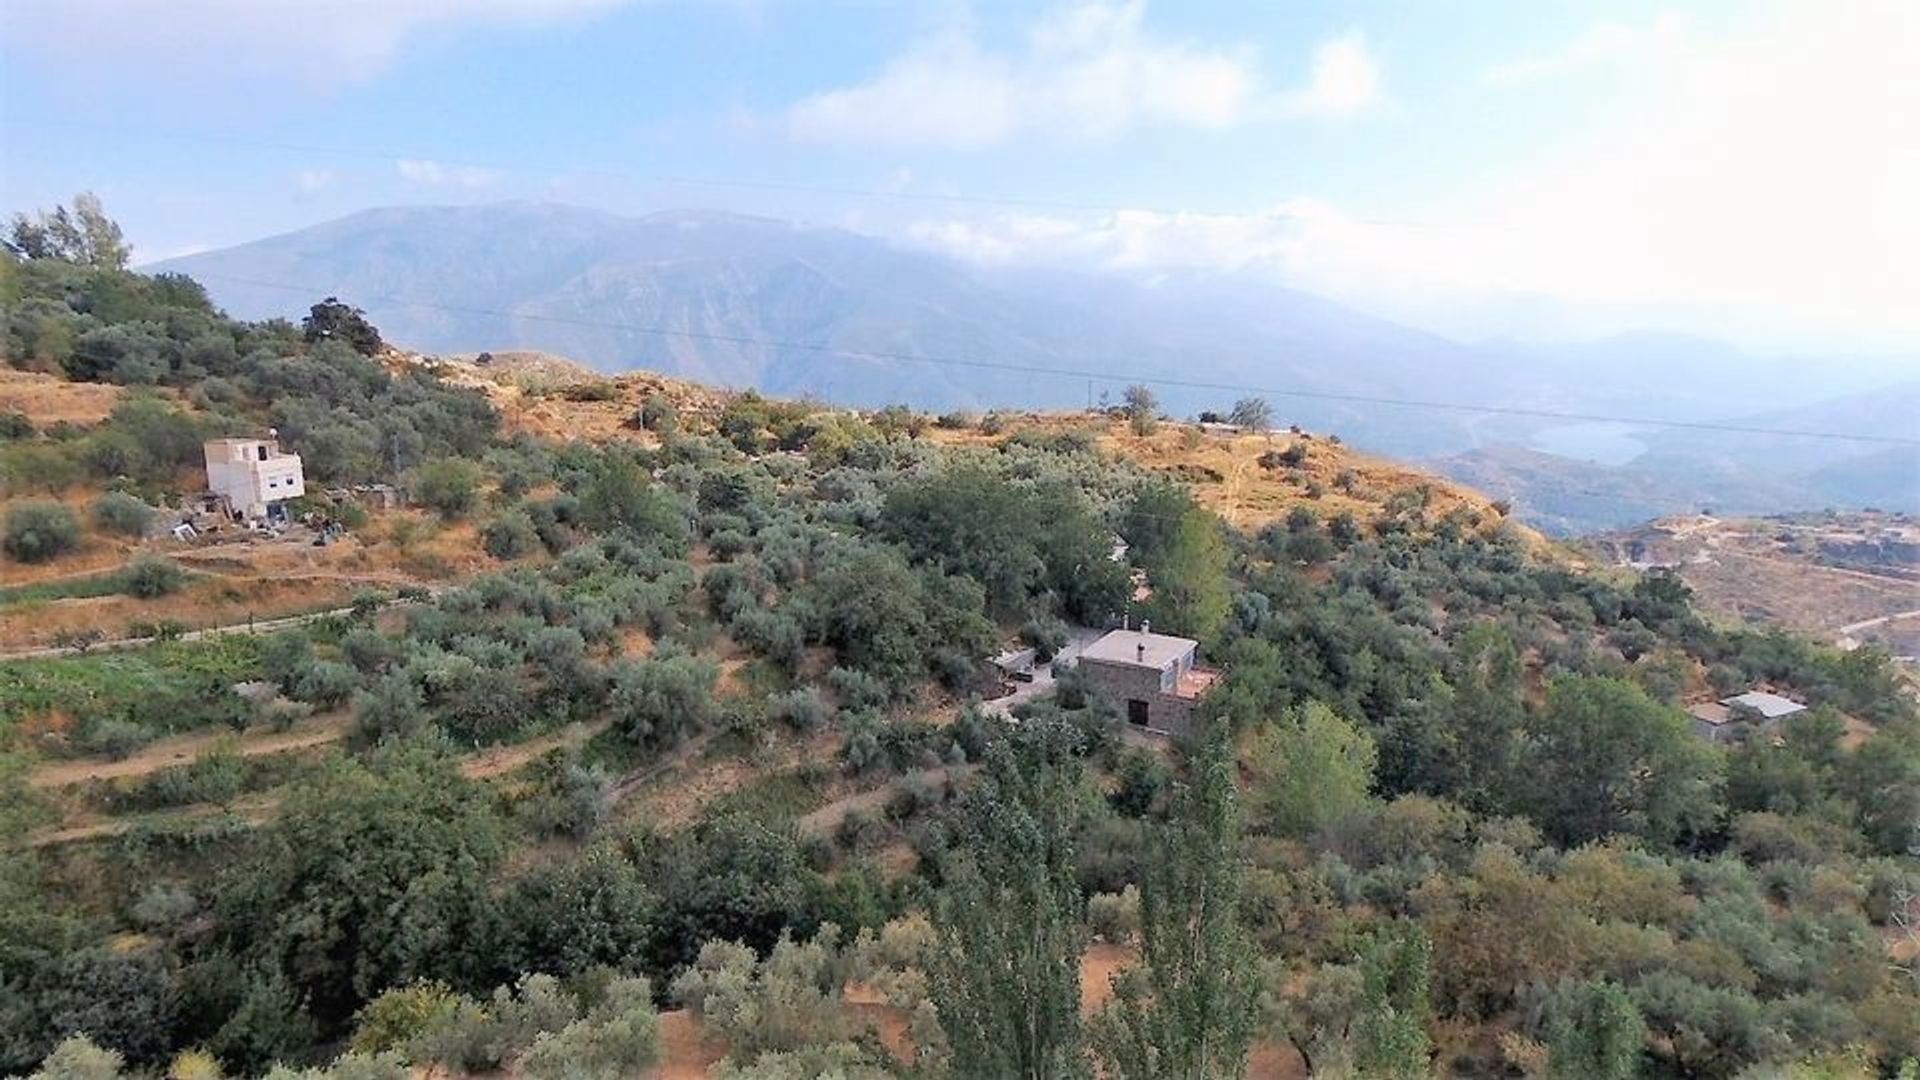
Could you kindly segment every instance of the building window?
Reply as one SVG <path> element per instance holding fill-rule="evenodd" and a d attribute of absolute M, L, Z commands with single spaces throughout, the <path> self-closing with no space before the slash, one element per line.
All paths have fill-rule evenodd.
<path fill-rule="evenodd" d="M 1131 724 L 1141 727 L 1146 727 L 1149 722 L 1149 705 L 1147 701 L 1136 699 L 1129 699 L 1127 705 L 1128 720 Z"/>

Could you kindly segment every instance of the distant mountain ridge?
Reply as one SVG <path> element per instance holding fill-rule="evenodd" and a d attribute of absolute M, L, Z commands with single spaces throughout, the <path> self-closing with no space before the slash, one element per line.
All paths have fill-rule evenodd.
<path fill-rule="evenodd" d="M 672 211 L 632 217 L 552 203 L 372 209 L 282 235 L 156 264 L 197 277 L 229 312 L 244 317 L 295 316 L 329 293 L 365 308 L 391 341 L 428 352 L 546 349 L 609 371 L 645 368 L 704 382 L 866 406 L 902 402 L 925 408 L 1062 407 L 1116 397 L 1130 379 L 1153 379 L 1162 404 L 1177 415 L 1224 408 L 1244 392 L 1265 392 L 1280 422 L 1331 432 L 1383 453 L 1424 460 L 1473 481 L 1500 447 L 1527 446 L 1559 421 L 1348 399 L 1424 400 L 1553 412 L 1707 420 L 1804 405 L 1890 381 L 1883 364 L 1754 358 L 1723 344 L 1669 335 L 1632 335 L 1577 346 L 1465 345 L 1299 292 L 1232 275 L 1183 274 L 1140 281 L 1117 275 L 1026 270 L 990 271 L 845 230 L 706 211 Z M 1794 485 L 1772 484 L 1780 459 L 1765 439 L 1727 442 L 1632 432 L 1648 449 L 1634 472 L 1608 480 L 1643 491 L 1657 514 L 1690 508 L 1681 498 L 1707 476 L 1736 493 L 1751 483 L 1800 501 L 1758 509 L 1789 510 L 1904 489 L 1906 455 L 1868 456 L 1879 447 L 1841 444 L 1809 456 Z M 1564 457 L 1505 471 L 1524 510 L 1556 471 L 1603 467 Z M 1565 529 L 1618 524 L 1616 517 L 1569 516 Z M 1898 426 L 1898 417 L 1875 415 L 1870 424 Z"/>

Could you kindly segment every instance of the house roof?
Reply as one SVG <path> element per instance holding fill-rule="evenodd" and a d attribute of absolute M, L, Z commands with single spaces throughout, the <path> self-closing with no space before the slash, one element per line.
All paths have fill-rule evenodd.
<path fill-rule="evenodd" d="M 1760 714 L 1764 718 L 1770 720 L 1805 711 L 1806 707 L 1802 704 L 1772 693 L 1761 691 L 1750 691 L 1739 695 L 1722 699 L 1720 703 L 1730 708 L 1744 707 Z"/>
<path fill-rule="evenodd" d="M 1716 726 L 1724 725 L 1733 719 L 1733 714 L 1727 706 L 1717 702 L 1706 702 L 1691 706 L 1688 710 L 1690 716 L 1699 721 Z"/>
<path fill-rule="evenodd" d="M 1081 658 L 1117 664 L 1163 669 L 1198 647 L 1195 640 L 1137 630 L 1113 630 L 1088 647 L 1081 654 Z"/>

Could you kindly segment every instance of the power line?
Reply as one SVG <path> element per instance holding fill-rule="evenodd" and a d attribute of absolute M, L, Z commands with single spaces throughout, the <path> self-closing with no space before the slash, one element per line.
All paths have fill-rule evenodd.
<path fill-rule="evenodd" d="M 1101 213 L 1139 212 L 1173 216 L 1253 217 L 1279 221 L 1312 222 L 1321 218 L 1283 211 L 1232 211 L 1158 207 L 1138 204 L 947 192 L 916 191 L 809 183 L 770 178 L 705 176 L 592 167 L 564 166 L 493 159 L 451 158 L 424 152 L 411 153 L 219 134 L 15 117 L 8 117 L 7 124 L 54 129 L 88 131 L 122 137 L 245 147 L 391 163 L 395 165 L 430 162 L 442 166 L 503 172 L 579 175 L 679 186 L 791 192 L 875 200 Z M 1508 227 L 1487 223 L 1448 224 L 1399 219 L 1341 217 L 1340 224 L 1380 227 L 1507 232 Z"/>
<path fill-rule="evenodd" d="M 1119 385 L 1141 384 L 1161 387 L 1510 417 L 1693 430 L 1727 434 L 1745 434 L 1822 439 L 1920 448 L 1919 438 L 1600 414 L 1241 384 L 1073 368 L 1021 364 L 975 358 L 860 349 L 824 344 L 540 314 L 432 302 L 389 295 L 357 296 L 359 301 L 466 314 L 626 332 L 642 335 L 803 352 L 890 363 L 907 363 L 1041 375 Z M 340 296 L 343 290 L 275 282 L 216 274 L 200 274 L 203 279 L 314 296 Z"/>

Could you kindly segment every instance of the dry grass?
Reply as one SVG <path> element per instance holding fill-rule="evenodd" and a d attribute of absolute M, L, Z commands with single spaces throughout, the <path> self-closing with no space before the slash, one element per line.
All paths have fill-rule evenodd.
<path fill-rule="evenodd" d="M 0 410 L 24 413 L 39 428 L 63 421 L 83 425 L 95 424 L 106 418 L 125 392 L 123 387 L 105 384 L 70 382 L 55 375 L 0 368 Z"/>
<path fill-rule="evenodd" d="M 1459 507 L 1490 522 L 1499 516 L 1488 496 L 1423 470 L 1367 454 L 1318 435 L 1282 431 L 1265 434 L 1200 429 L 1193 425 L 1162 421 L 1151 436 L 1135 436 L 1124 421 L 1080 413 L 1039 412 L 1014 414 L 1001 436 L 987 436 L 976 430 L 933 429 L 928 437 L 945 444 L 990 445 L 1023 428 L 1054 432 L 1083 431 L 1092 432 L 1101 451 L 1131 460 L 1145 468 L 1188 482 L 1197 500 L 1237 528 L 1254 529 L 1285 516 L 1294 506 L 1309 506 L 1323 519 L 1348 511 L 1364 522 L 1379 514 L 1393 494 L 1426 486 L 1432 493 L 1427 514 L 1432 521 Z M 1261 464 L 1262 455 L 1283 452 L 1295 445 L 1305 446 L 1305 460 L 1297 466 Z M 1545 539 L 1523 529 L 1538 550 L 1547 550 Z"/>

